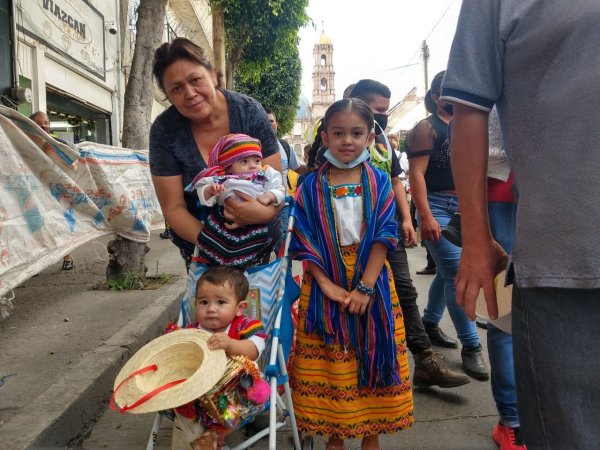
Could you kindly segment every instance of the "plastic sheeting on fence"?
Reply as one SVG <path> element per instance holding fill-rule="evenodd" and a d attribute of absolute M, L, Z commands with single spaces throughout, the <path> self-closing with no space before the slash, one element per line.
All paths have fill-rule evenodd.
<path fill-rule="evenodd" d="M 11 109 L 0 106 L 0 298 L 4 298 L 5 306 L 0 300 L 0 317 L 7 314 L 7 293 L 24 281 L 56 262 L 73 249 L 95 238 L 113 232 L 136 242 L 149 242 L 151 228 L 162 226 L 163 219 L 151 180 L 147 151 L 126 149 L 87 142 L 73 146 L 62 143 L 49 136 L 31 120 Z"/>

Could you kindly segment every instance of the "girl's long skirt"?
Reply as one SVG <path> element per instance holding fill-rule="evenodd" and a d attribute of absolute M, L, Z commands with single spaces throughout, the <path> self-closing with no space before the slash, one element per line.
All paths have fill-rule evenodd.
<path fill-rule="evenodd" d="M 313 334 L 309 335 L 304 331 L 313 276 L 309 273 L 305 273 L 300 296 L 298 329 L 291 384 L 292 388 L 292 395 L 298 427 L 304 433 L 310 435 L 320 435 L 342 439 L 353 438 L 361 438 L 369 435 L 393 433 L 410 427 L 413 422 L 413 405 L 404 328 L 401 309 L 393 283 L 393 276 L 389 275 L 392 303 L 392 309 L 395 321 L 395 338 L 400 384 L 388 387 L 358 389 L 357 360 L 353 349 L 345 349 L 339 345 L 326 345 L 321 338 Z M 356 251 L 344 256 L 347 268 L 347 276 L 351 279 L 355 267 Z"/>

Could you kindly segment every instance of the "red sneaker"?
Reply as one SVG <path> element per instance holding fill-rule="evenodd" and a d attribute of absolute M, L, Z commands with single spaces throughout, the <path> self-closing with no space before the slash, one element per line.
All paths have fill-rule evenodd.
<path fill-rule="evenodd" d="M 513 428 L 504 426 L 499 423 L 497 423 L 492 432 L 492 438 L 496 444 L 500 447 L 500 450 L 526 450 L 527 448 L 525 444 L 519 427 L 515 427 Z"/>

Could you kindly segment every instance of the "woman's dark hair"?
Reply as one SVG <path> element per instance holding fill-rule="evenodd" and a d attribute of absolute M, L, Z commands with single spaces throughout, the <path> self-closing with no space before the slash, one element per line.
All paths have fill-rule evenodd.
<path fill-rule="evenodd" d="M 443 80 L 445 75 L 445 71 L 441 71 L 435 75 L 431 83 L 430 90 L 431 94 L 436 94 L 439 96 L 441 93 L 441 89 Z"/>
<path fill-rule="evenodd" d="M 435 114 L 437 107 L 432 97 L 434 94 L 438 96 L 438 98 L 441 93 L 441 88 L 445 72 L 446 71 L 441 71 L 435 75 L 431 83 L 431 87 L 426 93 L 424 101 L 426 110 L 431 114 Z"/>
<path fill-rule="evenodd" d="M 321 131 L 323 131 L 323 124 L 322 120 L 317 129 L 315 138 L 313 142 L 309 151 L 309 155 L 307 165 L 309 171 L 314 171 L 318 169 L 321 165 L 321 161 L 319 161 L 317 157 L 319 153 L 319 149 L 321 149 L 323 145 L 321 135 Z"/>
<path fill-rule="evenodd" d="M 164 73 L 168 67 L 178 60 L 187 60 L 203 66 L 207 70 L 212 73 L 214 69 L 212 64 L 206 56 L 204 50 L 191 41 L 185 38 L 175 38 L 173 41 L 164 43 L 156 49 L 154 55 L 152 72 L 160 89 L 165 93 L 163 78 Z M 217 87 L 221 87 L 221 82 L 222 74 L 217 73 Z"/>

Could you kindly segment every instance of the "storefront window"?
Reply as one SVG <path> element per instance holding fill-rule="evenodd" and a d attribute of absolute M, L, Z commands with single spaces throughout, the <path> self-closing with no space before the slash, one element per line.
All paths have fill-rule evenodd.
<path fill-rule="evenodd" d="M 111 145 L 110 128 L 110 117 L 108 113 L 92 108 L 74 99 L 70 98 L 48 88 L 47 93 L 47 113 L 50 120 L 50 126 L 52 134 L 68 142 L 76 144 L 85 141 L 94 142 Z"/>

